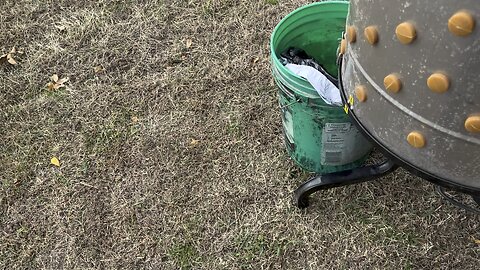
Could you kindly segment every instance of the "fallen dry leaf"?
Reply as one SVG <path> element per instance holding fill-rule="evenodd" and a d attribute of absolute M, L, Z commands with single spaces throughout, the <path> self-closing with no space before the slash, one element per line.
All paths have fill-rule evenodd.
<path fill-rule="evenodd" d="M 69 78 L 68 77 L 60 79 L 59 80 L 59 76 L 57 74 L 53 74 L 50 79 L 53 81 L 48 83 L 47 82 L 46 88 L 47 86 L 48 90 L 57 90 L 61 88 L 66 87 L 64 84 L 64 83 L 68 82 Z"/>
<path fill-rule="evenodd" d="M 186 48 L 190 48 L 192 45 L 192 40 L 191 39 L 187 39 L 186 42 Z"/>
<path fill-rule="evenodd" d="M 53 74 L 51 78 L 52 81 L 56 83 L 59 79 L 59 78 L 57 74 Z"/>
<path fill-rule="evenodd" d="M 9 55 L 8 53 L 7 57 L 7 61 L 12 65 L 16 65 L 17 63 L 13 58 L 10 53 Z"/>
<path fill-rule="evenodd" d="M 13 46 L 9 53 L 4 54 L 0 56 L 0 63 L 8 62 L 9 64 L 13 65 L 17 65 L 17 61 L 14 59 L 14 55 L 17 54 L 17 49 L 14 47 Z"/>
<path fill-rule="evenodd" d="M 192 139 L 190 143 L 190 147 L 192 147 L 192 148 L 198 145 L 199 144 L 199 140 L 193 139 Z"/>
<path fill-rule="evenodd" d="M 101 66 L 98 66 L 94 67 L 94 69 L 95 73 L 99 73 L 104 71 L 104 68 Z"/>
<path fill-rule="evenodd" d="M 132 116 L 131 118 L 132 122 L 137 123 L 139 120 L 140 119 L 136 116 Z"/>
<path fill-rule="evenodd" d="M 59 167 L 60 167 L 60 163 L 58 159 L 59 158 L 53 157 L 51 159 L 51 164 L 56 166 Z"/>
<path fill-rule="evenodd" d="M 68 82 L 69 78 L 67 77 L 65 78 L 64 78 L 57 80 L 57 82 L 55 83 L 59 84 L 63 84 L 67 82 Z"/>
<path fill-rule="evenodd" d="M 479 245 L 480 245 L 480 240 L 478 239 L 474 239 L 474 242 Z"/>
<path fill-rule="evenodd" d="M 49 89 L 47 90 L 53 90 L 54 88 L 54 86 L 55 84 L 51 82 L 50 82 L 45 86 Z"/>

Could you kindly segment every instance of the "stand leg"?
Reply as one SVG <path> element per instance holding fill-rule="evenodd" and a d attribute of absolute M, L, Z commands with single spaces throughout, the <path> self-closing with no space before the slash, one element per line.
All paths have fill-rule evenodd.
<path fill-rule="evenodd" d="M 474 195 L 471 196 L 474 201 L 480 206 L 480 196 L 472 196 Z"/>
<path fill-rule="evenodd" d="M 398 166 L 391 160 L 386 160 L 385 162 L 378 164 L 363 167 L 329 174 L 314 176 L 295 190 L 294 195 L 295 204 L 300 208 L 305 208 L 309 206 L 308 198 L 311 194 L 318 191 L 342 186 L 355 184 L 370 181 L 376 179 L 392 172 L 397 169 Z"/>

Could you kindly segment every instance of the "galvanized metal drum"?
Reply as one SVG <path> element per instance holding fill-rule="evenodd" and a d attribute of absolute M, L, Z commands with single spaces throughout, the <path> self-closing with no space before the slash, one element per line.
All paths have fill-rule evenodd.
<path fill-rule="evenodd" d="M 480 20 L 480 0 L 395 1 L 387 0 L 351 0 L 344 41 L 342 41 L 343 61 L 341 69 L 341 86 L 344 97 L 348 102 L 346 108 L 362 129 L 380 146 L 403 165 L 429 180 L 464 191 L 478 194 L 480 187 L 480 36 L 478 24 Z"/>

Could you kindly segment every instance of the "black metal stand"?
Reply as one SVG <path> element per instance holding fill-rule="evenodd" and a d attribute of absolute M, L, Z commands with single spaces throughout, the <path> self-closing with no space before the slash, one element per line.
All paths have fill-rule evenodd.
<path fill-rule="evenodd" d="M 318 191 L 348 185 L 356 184 L 373 180 L 388 174 L 396 170 L 400 165 L 414 174 L 423 178 L 437 185 L 441 185 L 440 191 L 447 199 L 451 200 L 443 191 L 443 187 L 447 187 L 471 195 L 474 201 L 480 205 L 480 190 L 460 185 L 452 182 L 446 179 L 442 179 L 418 168 L 414 165 L 405 161 L 379 142 L 375 137 L 373 137 L 357 118 L 354 111 L 350 111 L 349 115 L 352 121 L 364 136 L 372 141 L 374 145 L 379 146 L 379 150 L 389 159 L 384 162 L 379 164 L 367 166 L 350 170 L 322 175 L 318 175 L 311 178 L 296 189 L 294 193 L 294 203 L 300 208 L 305 208 L 309 206 L 308 197 Z M 340 91 L 343 103 L 348 104 L 346 93 L 343 88 L 342 73 L 343 55 L 340 55 L 337 61 L 338 66 L 339 82 L 338 84 Z"/>
<path fill-rule="evenodd" d="M 455 206 L 463 209 L 469 212 L 476 214 L 480 214 L 480 209 L 478 208 L 472 207 L 468 205 L 463 202 L 458 200 L 451 195 L 447 193 L 445 188 L 441 186 L 437 185 L 436 186 L 436 190 L 439 195 L 440 195 L 449 202 Z M 476 204 L 480 206 L 480 197 L 478 196 L 470 195 Z"/>
<path fill-rule="evenodd" d="M 472 196 L 474 195 L 471 196 L 474 201 L 480 206 L 480 196 Z"/>
<path fill-rule="evenodd" d="M 395 171 L 399 167 L 390 159 L 382 163 L 344 171 L 322 175 L 318 175 L 313 177 L 298 187 L 294 193 L 294 201 L 298 208 L 306 208 L 309 204 L 308 197 L 312 194 L 318 191 L 342 186 L 356 184 L 373 180 Z"/>

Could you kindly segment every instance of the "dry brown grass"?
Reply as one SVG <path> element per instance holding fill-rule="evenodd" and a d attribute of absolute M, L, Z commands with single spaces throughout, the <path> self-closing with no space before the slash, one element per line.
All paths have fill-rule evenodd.
<path fill-rule="evenodd" d="M 224 0 L 202 1 L 158 0 L 116 1 L 25 0 L 21 1 L 3 0 L 0 5 L 0 49 L 5 52 L 15 45 L 25 51 L 15 67 L 0 66 L 0 266 L 5 269 L 40 268 L 56 269 L 115 268 L 178 269 L 419 269 L 423 268 L 478 269 L 480 249 L 472 240 L 480 238 L 479 219 L 443 202 L 433 191 L 431 185 L 401 170 L 384 180 L 327 191 L 314 196 L 310 209 L 301 212 L 291 204 L 292 190 L 307 177 L 288 160 L 283 147 L 275 90 L 269 70 L 269 36 L 276 23 L 291 10 L 310 1 L 290 0 L 270 1 Z M 70 77 L 69 88 L 51 92 L 44 87 L 53 73 Z M 58 156 L 62 164 L 59 169 L 49 164 L 51 156 Z M 106 71 L 95 73 L 96 66 L 102 66 Z"/>

